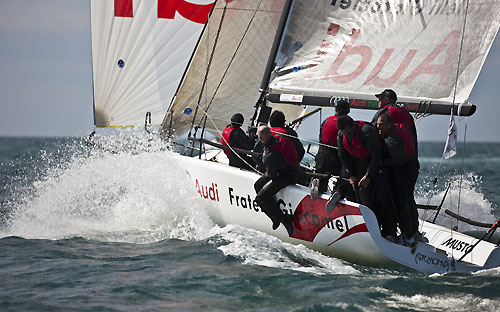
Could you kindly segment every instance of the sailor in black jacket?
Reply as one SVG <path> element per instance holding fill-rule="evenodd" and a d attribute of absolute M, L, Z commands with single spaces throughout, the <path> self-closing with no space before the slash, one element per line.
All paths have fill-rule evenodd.
<path fill-rule="evenodd" d="M 412 135 L 406 127 L 398 124 L 394 124 L 392 116 L 388 113 L 378 116 L 377 127 L 383 143 L 384 158 L 383 165 L 390 184 L 390 188 L 395 204 L 394 210 L 397 214 L 397 218 L 399 221 L 399 226 L 407 244 L 415 244 L 421 234 L 418 231 L 418 212 L 415 204 L 412 184 L 418 174 L 418 168 L 415 153 L 415 147 Z"/>
<path fill-rule="evenodd" d="M 298 156 L 292 143 L 287 139 L 283 137 L 278 138 L 273 136 L 269 127 L 265 126 L 260 126 L 257 132 L 259 139 L 264 145 L 265 149 L 263 157 L 263 163 L 264 175 L 255 182 L 254 187 L 257 194 L 255 201 L 262 210 L 273 222 L 273 230 L 277 229 L 281 222 L 284 226 L 291 237 L 293 230 L 292 217 L 283 213 L 279 207 L 275 195 L 277 193 L 286 186 L 295 184 L 297 180 L 297 176 Z"/>
<path fill-rule="evenodd" d="M 227 125 L 224 129 L 222 133 L 222 145 L 227 146 L 234 147 L 242 149 L 251 150 L 253 146 L 253 140 L 249 138 L 245 132 L 241 128 L 244 122 L 244 118 L 242 114 L 237 113 L 232 116 L 231 120 L 231 124 Z M 255 165 L 251 157 L 247 156 L 243 154 L 236 154 L 231 150 L 224 150 L 224 152 L 228 157 L 230 166 L 236 167 L 249 170 Z"/>
<path fill-rule="evenodd" d="M 337 124 L 339 130 L 338 143 L 338 151 L 342 164 L 346 168 L 352 187 L 359 196 L 359 202 L 373 210 L 382 229 L 381 232 L 382 236 L 396 236 L 396 222 L 393 212 L 387 186 L 381 173 L 382 151 L 381 146 L 376 128 L 367 122 L 359 121 L 354 122 L 351 117 L 347 116 L 338 117 Z"/>

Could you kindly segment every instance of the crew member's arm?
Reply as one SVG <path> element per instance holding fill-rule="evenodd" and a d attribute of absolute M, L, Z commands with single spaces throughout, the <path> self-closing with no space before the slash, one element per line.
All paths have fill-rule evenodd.
<path fill-rule="evenodd" d="M 373 179 L 378 173 L 380 165 L 382 161 L 382 153 L 378 134 L 376 129 L 369 125 L 365 124 L 362 128 L 359 135 L 361 142 L 366 146 L 370 153 L 370 162 L 367 170 L 365 175 Z"/>
<path fill-rule="evenodd" d="M 385 166 L 392 167 L 398 167 L 403 165 L 406 163 L 407 159 L 403 143 L 399 137 L 392 135 L 387 135 L 384 140 L 387 150 L 389 157 L 384 158 L 383 163 Z"/>
<path fill-rule="evenodd" d="M 341 131 L 339 131 L 337 138 L 338 155 L 343 167 L 344 167 L 350 177 L 355 175 L 354 166 L 354 157 L 347 152 L 344 147 L 343 142 L 343 135 Z"/>
<path fill-rule="evenodd" d="M 412 118 L 410 114 L 411 122 L 410 133 L 411 133 L 414 140 L 415 148 L 415 158 L 416 156 L 418 161 L 418 147 L 417 132 L 413 117 Z"/>
<path fill-rule="evenodd" d="M 345 169 L 349 178 L 349 181 L 354 191 L 355 190 L 356 191 L 358 184 L 358 179 L 355 174 L 354 168 L 354 164 L 355 160 L 353 156 L 346 151 L 343 142 L 343 135 L 341 131 L 339 131 L 337 138 L 337 140 L 338 156 L 342 164 L 342 165 Z"/>
<path fill-rule="evenodd" d="M 284 160 L 283 161 L 283 156 L 279 152 L 271 150 L 266 153 L 264 160 L 263 158 L 263 165 L 266 170 L 265 175 L 272 179 L 273 180 L 278 178 L 278 174 L 280 166 Z"/>
<path fill-rule="evenodd" d="M 231 145 L 236 146 L 240 146 L 244 149 L 248 150 L 252 150 L 254 144 L 252 140 L 245 134 L 243 130 L 239 129 L 235 129 L 231 134 L 230 141 L 231 141 Z"/>

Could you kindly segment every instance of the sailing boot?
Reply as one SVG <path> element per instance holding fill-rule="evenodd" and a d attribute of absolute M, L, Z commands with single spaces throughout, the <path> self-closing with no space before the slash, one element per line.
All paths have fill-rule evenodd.
<path fill-rule="evenodd" d="M 330 196 L 329 200 L 328 200 L 325 208 L 328 213 L 332 212 L 334 209 L 336 204 L 340 198 L 341 196 L 340 192 L 336 191 Z"/>
<path fill-rule="evenodd" d="M 422 235 L 419 231 L 416 231 L 411 237 L 407 238 L 406 236 L 404 237 L 405 239 L 406 246 L 411 247 L 413 251 L 415 249 L 417 244 L 421 241 Z"/>
<path fill-rule="evenodd" d="M 319 189 L 318 189 L 320 181 L 316 178 L 315 177 L 312 181 L 312 185 L 310 190 L 310 194 L 311 198 L 315 201 L 318 198 L 319 194 Z"/>

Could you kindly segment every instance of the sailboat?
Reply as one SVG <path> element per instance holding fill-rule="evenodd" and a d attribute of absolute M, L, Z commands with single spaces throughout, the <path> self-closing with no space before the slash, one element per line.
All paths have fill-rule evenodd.
<path fill-rule="evenodd" d="M 95 125 L 99 127 L 141 125 L 146 115 L 146 125 L 161 122 L 160 134 L 173 141 L 187 132 L 189 143 L 173 143 L 184 145 L 177 157 L 181 159 L 197 193 L 207 203 L 206 209 L 211 219 L 220 225 L 235 224 L 264 232 L 294 244 L 301 244 L 327 255 L 369 265 L 403 265 L 422 272 L 469 272 L 500 266 L 500 248 L 494 244 L 436 224 L 430 220 L 420 220 L 420 229 L 428 240 L 413 248 L 392 243 L 381 237 L 377 219 L 369 207 L 341 199 L 330 213 L 325 208 L 329 192 L 313 200 L 308 186 L 297 185 L 289 186 L 276 194 L 280 208 L 293 217 L 296 226 L 290 237 L 283 225 L 273 232 L 271 222 L 256 203 L 253 185 L 260 175 L 256 172 L 230 167 L 221 145 L 206 139 L 208 132 L 218 137 L 234 112 L 245 115 L 250 134 L 261 124 L 267 123 L 271 110 L 282 110 L 289 119 L 305 119 L 307 106 L 333 107 L 340 98 L 348 100 L 352 108 L 378 109 L 375 94 L 386 88 L 397 90 L 399 102 L 418 118 L 434 114 L 472 115 L 477 108 L 467 100 L 499 28 L 500 4 L 496 1 L 409 1 L 221 0 L 217 1 L 191 0 L 92 0 L 92 17 Z M 183 57 L 180 67 L 186 66 L 186 71 L 177 71 L 175 78 L 169 74 L 173 64 L 166 65 L 167 61 L 176 58 L 178 53 Z M 168 80 L 180 80 L 179 86 L 167 92 Z M 488 235 L 492 235 L 499 223 L 493 223 Z M 206 24 L 202 17 L 206 13 Z"/>

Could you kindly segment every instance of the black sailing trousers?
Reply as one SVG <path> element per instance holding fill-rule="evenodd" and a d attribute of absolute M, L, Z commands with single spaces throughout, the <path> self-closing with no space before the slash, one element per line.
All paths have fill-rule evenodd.
<path fill-rule="evenodd" d="M 257 180 L 254 185 L 254 188 L 257 194 L 255 200 L 258 205 L 267 216 L 274 222 L 282 222 L 286 216 L 279 207 L 278 203 L 274 195 L 282 189 L 289 185 L 295 184 L 296 180 L 289 177 L 279 177 L 276 179 L 272 179 L 266 175 L 264 175 Z"/>

